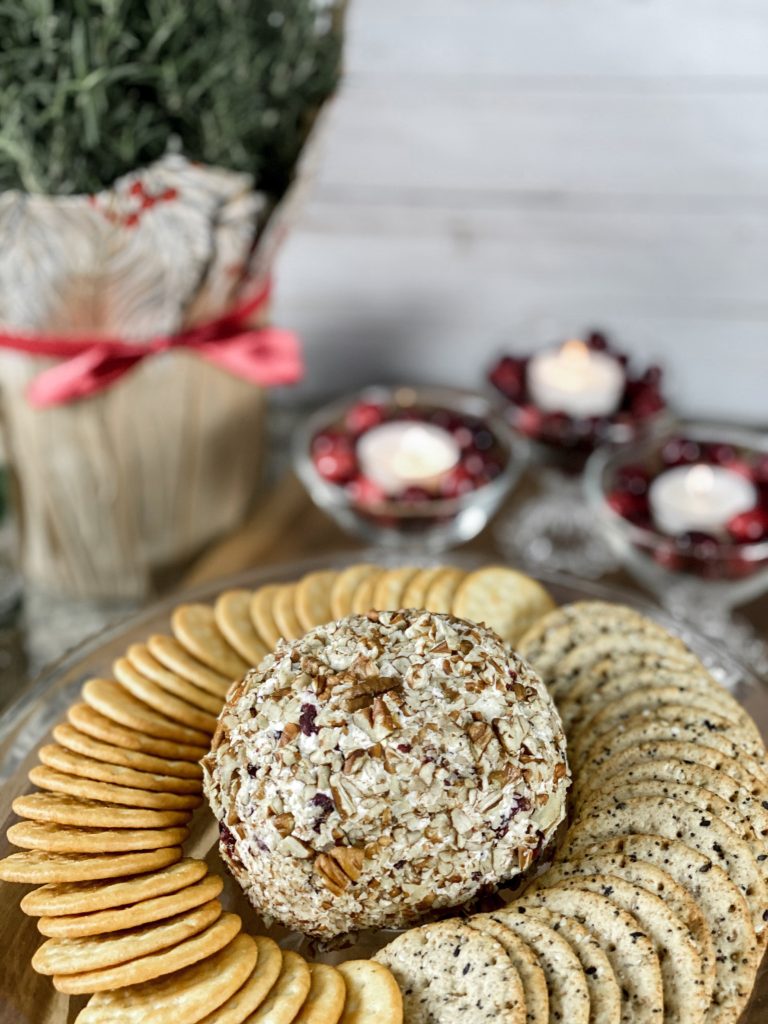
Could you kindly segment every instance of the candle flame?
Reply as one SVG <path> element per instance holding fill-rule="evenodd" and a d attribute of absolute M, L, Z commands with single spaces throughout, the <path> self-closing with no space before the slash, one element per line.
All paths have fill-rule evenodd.
<path fill-rule="evenodd" d="M 561 355 L 568 360 L 580 361 L 582 362 L 589 359 L 589 351 L 588 347 L 582 340 L 574 338 L 566 341 L 561 348 Z"/>
<path fill-rule="evenodd" d="M 711 468 L 705 464 L 700 464 L 693 467 L 690 471 L 685 481 L 685 486 L 691 495 L 696 496 L 703 496 L 712 491 L 714 479 L 714 475 Z"/>

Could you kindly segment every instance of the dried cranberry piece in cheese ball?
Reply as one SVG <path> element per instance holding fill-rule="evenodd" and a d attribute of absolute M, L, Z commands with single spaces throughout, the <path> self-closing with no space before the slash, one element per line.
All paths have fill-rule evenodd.
<path fill-rule="evenodd" d="M 563 819 L 569 778 L 561 723 L 541 680 L 489 629 L 463 620 L 418 610 L 353 616 L 312 630 L 300 640 L 284 643 L 231 692 L 204 768 L 206 794 L 223 830 L 220 853 L 255 907 L 265 916 L 324 941 L 368 927 L 406 927 L 431 910 L 459 905 L 525 870 Z"/>

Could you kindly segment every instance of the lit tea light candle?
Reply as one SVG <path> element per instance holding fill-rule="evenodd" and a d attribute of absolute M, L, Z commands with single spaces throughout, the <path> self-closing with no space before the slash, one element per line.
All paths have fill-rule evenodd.
<path fill-rule="evenodd" d="M 654 522 L 661 531 L 673 535 L 691 531 L 699 531 L 716 534 L 722 531 L 731 518 L 754 507 L 758 498 L 755 486 L 743 476 L 722 467 L 699 464 L 692 466 L 675 467 L 659 475 L 651 484 L 648 495 Z"/>
<path fill-rule="evenodd" d="M 603 352 L 593 350 L 579 340 L 569 340 L 561 348 L 541 353 L 531 358 L 527 373 L 528 388 L 536 405 L 544 412 L 562 412 L 574 417 L 587 417 L 608 416 L 618 409 L 625 386 L 625 373 L 617 360 Z"/>
<path fill-rule="evenodd" d="M 436 486 L 442 477 L 458 463 L 460 456 L 460 446 L 449 432 L 433 424 L 407 421 L 393 421 L 371 429 L 360 437 L 357 446 L 357 455 L 363 474 L 389 494 L 396 494 L 407 488 L 416 486 L 429 490 Z"/>

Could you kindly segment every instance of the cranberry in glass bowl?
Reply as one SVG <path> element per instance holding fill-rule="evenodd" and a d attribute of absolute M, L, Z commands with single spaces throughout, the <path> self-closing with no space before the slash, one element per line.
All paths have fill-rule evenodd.
<path fill-rule="evenodd" d="M 603 442 L 626 443 L 656 427 L 668 412 L 663 392 L 661 368 L 653 365 L 641 370 L 633 369 L 626 354 L 620 351 L 602 331 L 590 331 L 583 340 L 569 340 L 560 347 L 526 356 L 503 356 L 489 372 L 489 381 L 506 401 L 506 417 L 513 428 L 546 451 L 540 453 L 558 461 L 581 462 Z"/>
<path fill-rule="evenodd" d="M 294 435 L 294 461 L 297 472 L 316 504 L 348 531 L 386 547 L 433 553 L 470 539 L 482 530 L 519 476 L 525 459 L 503 419 L 482 395 L 451 388 L 372 387 L 324 407 L 310 416 Z"/>
<path fill-rule="evenodd" d="M 768 589 L 768 490 L 762 483 L 768 452 L 768 436 L 755 431 L 704 424 L 677 424 L 675 428 L 618 448 L 598 450 L 588 461 L 584 480 L 587 499 L 614 548 L 635 576 L 662 594 L 671 581 L 701 582 L 709 590 L 720 589 L 724 603 L 735 604 L 747 601 Z"/>

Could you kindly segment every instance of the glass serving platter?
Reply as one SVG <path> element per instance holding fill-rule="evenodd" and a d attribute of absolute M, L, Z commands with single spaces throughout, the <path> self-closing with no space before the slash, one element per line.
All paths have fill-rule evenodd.
<path fill-rule="evenodd" d="M 246 573 L 168 598 L 77 647 L 39 677 L 0 718 L 0 857 L 15 851 L 5 839 L 6 828 L 16 819 L 10 807 L 17 795 L 32 790 L 26 774 L 36 762 L 36 750 L 48 740 L 52 727 L 63 718 L 67 707 L 76 700 L 82 683 L 94 676 L 111 676 L 111 665 L 131 643 L 142 641 L 153 632 L 170 632 L 170 615 L 174 607 L 185 600 L 211 601 L 223 590 L 233 586 L 254 588 L 267 582 L 293 580 L 317 567 L 340 567 L 358 560 L 382 561 L 380 554 L 374 551 L 294 563 Z M 21 896 L 30 888 L 0 882 L 0 1024 L 71 1024 L 87 998 L 56 994 L 50 979 L 36 974 L 29 961 L 41 940 L 34 919 L 26 917 L 19 908 Z M 537 574 L 559 604 L 590 597 L 633 605 L 683 637 L 723 684 L 727 686 L 755 719 L 763 736 L 768 738 L 768 685 L 735 659 L 635 594 L 556 574 Z M 222 902 L 242 915 L 247 930 L 274 935 L 282 946 L 314 955 L 303 936 L 275 927 L 267 930 L 223 867 L 217 851 L 217 827 L 205 805 L 195 813 L 184 853 L 204 858 L 226 881 Z M 768 961 L 765 957 L 751 1002 L 742 1019 L 742 1024 L 763 1024 L 768 1018 Z M 330 962 L 370 953 L 392 935 L 381 933 L 362 937 L 358 944 L 321 956 Z M 446 560 L 469 569 L 485 560 L 454 554 Z"/>

